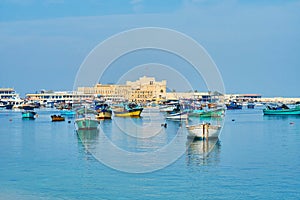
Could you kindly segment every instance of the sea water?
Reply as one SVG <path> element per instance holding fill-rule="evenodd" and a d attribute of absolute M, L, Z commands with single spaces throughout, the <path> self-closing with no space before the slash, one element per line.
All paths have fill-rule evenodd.
<path fill-rule="evenodd" d="M 159 170 L 147 173 L 129 173 L 110 168 L 101 162 L 89 150 L 74 129 L 74 119 L 70 118 L 63 122 L 51 122 L 51 115 L 58 112 L 54 110 L 37 110 L 38 116 L 36 120 L 22 120 L 20 112 L 0 110 L 0 199 L 163 199 L 300 199 L 300 155 L 300 118 L 293 116 L 263 116 L 261 108 L 251 109 L 244 108 L 243 110 L 226 111 L 225 122 L 218 142 L 210 149 L 205 149 L 203 141 L 195 141 L 187 146 L 186 132 L 180 133 L 181 143 L 177 143 L 178 147 L 186 147 L 186 151 L 173 163 Z M 144 138 L 141 142 L 137 142 L 132 135 L 120 135 L 122 131 L 140 135 L 140 129 L 130 125 L 126 126 L 129 122 L 137 124 L 141 127 L 147 126 L 152 111 L 144 112 L 144 117 L 135 119 L 127 118 L 101 121 L 100 126 L 110 140 L 123 149 L 134 152 L 141 152 L 154 151 L 171 142 L 179 130 L 184 130 L 187 122 L 165 121 L 161 115 L 152 126 L 161 127 L 162 123 L 167 123 L 167 127 L 160 129 L 162 133 L 158 136 L 154 136 L 151 140 Z M 101 138 L 97 137 L 88 138 L 92 145 L 101 144 Z M 117 129 L 118 124 L 123 126 L 126 130 Z M 194 122 L 201 121 L 198 117 Z M 205 150 L 210 152 L 204 155 Z"/>

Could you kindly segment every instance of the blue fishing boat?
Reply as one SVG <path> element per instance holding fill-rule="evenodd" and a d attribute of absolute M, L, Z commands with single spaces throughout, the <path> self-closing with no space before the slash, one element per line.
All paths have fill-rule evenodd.
<path fill-rule="evenodd" d="M 25 119 L 35 119 L 36 113 L 37 112 L 29 111 L 26 111 L 22 112 L 22 118 Z"/>
<path fill-rule="evenodd" d="M 72 117 L 76 115 L 76 112 L 73 110 L 61 110 L 60 113 L 61 115 L 69 117 Z"/>
<path fill-rule="evenodd" d="M 228 103 L 230 104 L 226 104 L 227 109 L 229 110 L 242 109 L 242 104 L 238 103 L 233 101 L 233 102 Z"/>
<path fill-rule="evenodd" d="M 248 102 L 247 107 L 249 109 L 254 109 L 255 105 L 253 102 Z"/>

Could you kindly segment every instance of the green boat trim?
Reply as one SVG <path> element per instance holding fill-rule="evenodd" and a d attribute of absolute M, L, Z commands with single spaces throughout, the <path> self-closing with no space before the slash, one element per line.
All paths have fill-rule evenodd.
<path fill-rule="evenodd" d="M 263 114 L 266 115 L 300 115 L 300 106 L 296 106 L 295 108 L 285 109 L 268 109 L 270 108 L 263 109 Z"/>

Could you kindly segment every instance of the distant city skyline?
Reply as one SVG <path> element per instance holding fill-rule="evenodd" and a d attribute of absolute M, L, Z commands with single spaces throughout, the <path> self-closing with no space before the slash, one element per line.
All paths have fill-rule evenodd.
<path fill-rule="evenodd" d="M 170 28 L 181 32 L 193 38 L 206 49 L 218 67 L 223 79 L 227 93 L 257 93 L 266 96 L 283 96 L 300 97 L 299 90 L 300 81 L 298 77 L 300 70 L 299 54 L 300 50 L 300 12 L 300 1 L 296 0 L 256 1 L 249 1 L 235 0 L 231 1 L 185 0 L 166 1 L 144 0 L 118 1 L 81 1 L 47 0 L 43 1 L 31 0 L 5 0 L 0 3 L 0 64 L 1 68 L 0 79 L 0 87 L 12 87 L 23 96 L 27 93 L 32 93 L 41 89 L 52 90 L 72 90 L 77 71 L 85 58 L 94 47 L 109 37 L 122 31 L 145 26 Z M 170 55 L 154 52 L 141 51 L 133 53 L 114 62 L 101 79 L 103 83 L 116 83 L 123 78 L 134 80 L 140 75 L 155 76 L 158 80 L 166 79 L 170 89 L 184 90 L 189 89 L 177 79 L 172 80 L 159 71 L 153 69 L 152 62 L 169 66 L 180 72 L 184 80 L 188 80 L 191 89 L 202 91 L 207 91 L 204 83 L 200 76 L 195 74 L 191 66 L 183 60 Z M 138 66 L 142 66 L 132 74 L 124 76 L 128 71 Z"/>

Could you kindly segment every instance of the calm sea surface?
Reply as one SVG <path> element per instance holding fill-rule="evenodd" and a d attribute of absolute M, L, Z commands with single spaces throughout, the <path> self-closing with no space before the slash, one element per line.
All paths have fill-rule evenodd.
<path fill-rule="evenodd" d="M 179 122 L 167 121 L 168 127 L 164 129 L 159 126 L 165 121 L 156 110 L 145 111 L 143 118 L 135 119 L 120 118 L 101 122 L 101 126 L 108 138 L 121 148 L 134 152 L 142 152 L 155 151 L 171 141 L 179 133 L 182 141 L 176 145 L 181 148 L 187 147 L 186 152 L 174 163 L 162 169 L 149 173 L 128 173 L 109 168 L 97 160 L 94 155 L 87 150 L 87 144 L 91 150 L 97 151 L 97 145 L 101 145 L 101 137 L 93 136 L 86 138 L 79 138 L 74 129 L 74 119 L 69 119 L 65 122 L 51 123 L 50 115 L 56 112 L 52 110 L 37 110 L 39 117 L 35 120 L 21 120 L 21 112 L 0 110 L 0 199 L 128 199 L 272 199 L 300 199 L 300 117 L 268 117 L 262 115 L 262 110 L 258 108 L 251 110 L 245 109 L 238 111 L 226 111 L 225 123 L 219 140 L 212 149 L 201 141 L 196 141 L 187 146 L 185 125 Z M 137 142 L 132 135 L 119 134 L 123 131 L 132 134 L 151 134 L 150 130 L 142 128 L 149 126 L 149 118 L 152 114 L 157 116 L 151 126 L 158 127 L 162 133 L 149 139 L 145 138 Z M 197 118 L 188 123 L 201 122 Z M 139 128 L 131 126 L 131 122 L 137 124 Z"/>

